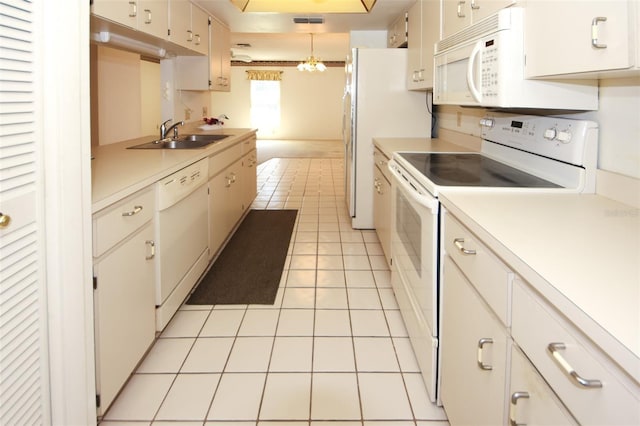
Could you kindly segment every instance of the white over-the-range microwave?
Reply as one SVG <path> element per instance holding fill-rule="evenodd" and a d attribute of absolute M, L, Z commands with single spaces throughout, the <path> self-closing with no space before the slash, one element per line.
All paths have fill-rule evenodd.
<path fill-rule="evenodd" d="M 597 80 L 536 80 L 524 78 L 526 55 L 524 44 L 525 36 L 524 26 L 525 8 L 509 7 L 453 35 L 442 40 L 436 44 L 434 60 L 434 81 L 433 104 L 442 104 L 503 108 L 519 108 L 573 110 L 598 110 L 598 87 Z"/>

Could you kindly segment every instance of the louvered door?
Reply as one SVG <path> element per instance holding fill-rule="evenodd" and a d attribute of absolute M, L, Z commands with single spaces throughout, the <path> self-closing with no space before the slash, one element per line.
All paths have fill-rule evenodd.
<path fill-rule="evenodd" d="M 50 424 L 49 408 L 46 333 L 46 300 L 44 291 L 43 228 L 42 200 L 43 185 L 40 173 L 36 120 L 38 104 L 34 51 L 36 39 L 34 35 L 34 3 L 22 0 L 0 0 L 0 7 L 0 149 L 0 280 L 0 425 L 34 424 Z"/>

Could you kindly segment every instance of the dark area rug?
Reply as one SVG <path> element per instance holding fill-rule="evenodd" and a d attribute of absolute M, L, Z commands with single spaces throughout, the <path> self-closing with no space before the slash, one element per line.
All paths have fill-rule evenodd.
<path fill-rule="evenodd" d="M 247 215 L 214 263 L 189 298 L 186 303 L 193 305 L 232 304 L 273 304 L 275 299 L 285 262 L 289 244 L 298 210 L 251 210 Z"/>

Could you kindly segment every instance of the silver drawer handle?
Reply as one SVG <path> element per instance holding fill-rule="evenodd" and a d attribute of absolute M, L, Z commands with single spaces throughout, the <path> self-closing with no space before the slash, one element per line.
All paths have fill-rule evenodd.
<path fill-rule="evenodd" d="M 528 398 L 531 396 L 526 392 L 514 392 L 511 396 L 510 404 L 509 417 L 509 426 L 523 426 L 523 423 L 517 423 L 516 418 L 516 406 L 519 399 Z"/>
<path fill-rule="evenodd" d="M 482 338 L 478 340 L 477 362 L 478 366 L 483 370 L 492 370 L 492 366 L 488 364 L 485 364 L 483 360 L 483 349 L 486 344 L 493 344 L 493 339 L 491 338 Z"/>
<path fill-rule="evenodd" d="M 151 240 L 146 240 L 145 243 L 146 244 L 149 246 L 150 246 L 150 254 L 146 256 L 145 257 L 146 260 L 150 260 L 154 258 L 155 256 L 155 242 Z"/>
<path fill-rule="evenodd" d="M 150 9 L 144 9 L 146 16 L 144 23 L 147 24 L 151 24 L 152 22 L 152 13 Z"/>
<path fill-rule="evenodd" d="M 586 379 L 580 376 L 563 357 L 559 350 L 567 349 L 564 343 L 550 343 L 547 347 L 548 350 L 553 357 L 557 365 L 578 385 L 585 388 L 602 388 L 602 381 L 595 379 Z"/>
<path fill-rule="evenodd" d="M 462 238 L 457 238 L 455 239 L 454 240 L 454 244 L 460 251 L 462 253 L 465 255 L 475 255 L 477 250 L 467 249 L 463 247 L 464 239 Z"/>
<path fill-rule="evenodd" d="M 598 38 L 599 29 L 599 23 L 607 21 L 607 17 L 596 17 L 592 19 L 591 30 L 591 42 L 592 46 L 596 48 L 601 49 L 607 48 L 607 45 L 599 42 L 599 36 Z"/>
<path fill-rule="evenodd" d="M 137 15 L 137 3 L 134 1 L 129 1 L 129 17 L 136 17 Z"/>
<path fill-rule="evenodd" d="M 132 216 L 142 211 L 143 209 L 143 207 L 138 205 L 136 206 L 133 207 L 135 208 L 131 211 L 121 213 L 123 217 L 127 217 Z"/>

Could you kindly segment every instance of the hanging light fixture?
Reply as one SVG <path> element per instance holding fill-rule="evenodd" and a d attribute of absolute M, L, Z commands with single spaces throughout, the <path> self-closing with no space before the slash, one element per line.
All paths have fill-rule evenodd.
<path fill-rule="evenodd" d="M 322 61 L 318 59 L 314 56 L 313 41 L 313 33 L 311 33 L 311 54 L 304 62 L 300 62 L 296 68 L 300 71 L 306 71 L 313 72 L 317 71 L 322 72 L 327 68 Z"/>

